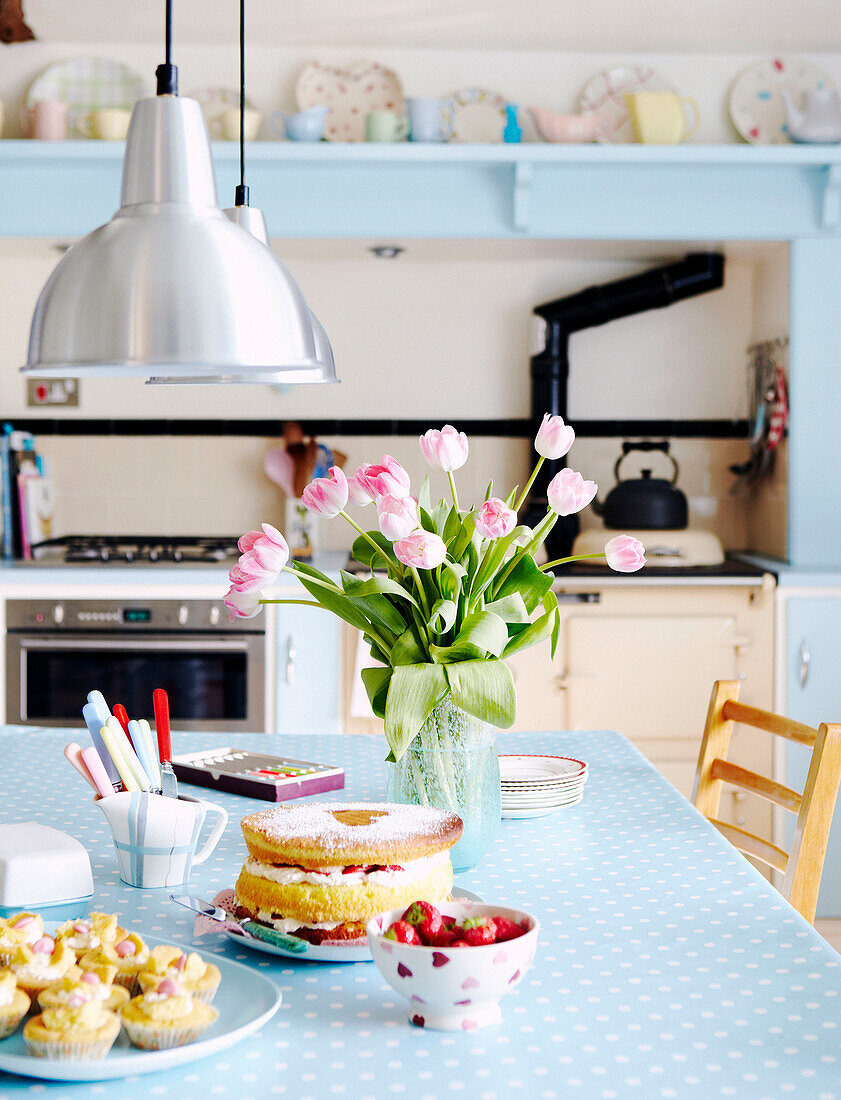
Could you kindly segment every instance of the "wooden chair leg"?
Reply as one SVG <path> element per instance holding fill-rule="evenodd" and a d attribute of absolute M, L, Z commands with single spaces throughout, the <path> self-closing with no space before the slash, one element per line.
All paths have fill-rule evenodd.
<path fill-rule="evenodd" d="M 789 856 L 788 869 L 783 882 L 782 892 L 796 909 L 811 923 L 814 919 L 826 847 L 841 775 L 841 725 L 823 725 L 819 728 Z"/>
<path fill-rule="evenodd" d="M 692 800 L 697 809 L 708 818 L 717 818 L 723 783 L 711 775 L 712 762 L 717 758 L 726 759 L 733 723 L 723 718 L 722 711 L 726 700 L 738 700 L 740 689 L 739 681 L 716 681 L 713 687 L 695 777 Z"/>

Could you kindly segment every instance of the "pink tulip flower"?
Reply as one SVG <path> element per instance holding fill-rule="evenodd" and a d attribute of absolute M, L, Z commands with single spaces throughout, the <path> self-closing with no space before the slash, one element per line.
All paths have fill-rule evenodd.
<path fill-rule="evenodd" d="M 634 572 L 642 568 L 646 563 L 644 552 L 645 548 L 641 541 L 631 536 L 625 534 L 614 537 L 605 544 L 605 554 L 609 567 L 615 571 L 626 573 Z"/>
<path fill-rule="evenodd" d="M 458 432 L 453 426 L 448 424 L 442 430 L 430 429 L 419 439 L 420 448 L 427 464 L 432 468 L 447 472 L 451 472 L 460 468 L 467 462 L 469 447 L 465 432 Z"/>
<path fill-rule="evenodd" d="M 237 545 L 241 553 L 245 553 L 250 551 L 255 542 L 258 538 L 262 537 L 264 532 L 256 530 L 251 530 L 239 538 Z"/>
<path fill-rule="evenodd" d="M 224 598 L 224 603 L 234 617 L 241 618 L 250 618 L 255 616 L 260 612 L 261 608 L 259 591 L 242 591 L 232 586 Z"/>
<path fill-rule="evenodd" d="M 548 504 L 551 510 L 560 516 L 566 516 L 579 512 L 593 500 L 597 491 L 597 486 L 595 482 L 583 479 L 582 475 L 569 468 L 564 468 L 550 481 L 547 491 Z"/>
<path fill-rule="evenodd" d="M 404 564 L 411 567 L 425 569 L 433 569 L 439 565 L 445 560 L 447 552 L 445 542 L 436 534 L 419 529 L 394 543 L 394 552 L 398 559 Z"/>
<path fill-rule="evenodd" d="M 353 505 L 358 506 L 365 506 L 373 502 L 375 498 L 367 491 L 364 478 L 364 472 L 369 468 L 368 464 L 358 467 L 356 473 L 347 479 L 348 487 L 348 502 Z"/>
<path fill-rule="evenodd" d="M 413 497 L 402 498 L 389 495 L 384 495 L 377 500 L 377 514 L 379 529 L 386 538 L 393 542 L 404 538 L 419 527 L 419 520 L 417 503 Z"/>
<path fill-rule="evenodd" d="M 233 587 L 240 592 L 255 591 L 276 583 L 280 572 L 289 560 L 289 549 L 284 537 L 276 528 L 269 524 L 263 524 L 263 532 L 252 531 L 243 536 L 237 545 L 248 547 L 229 572 L 229 578 Z"/>
<path fill-rule="evenodd" d="M 302 502 L 309 511 L 332 518 L 339 514 L 347 505 L 349 493 L 347 480 L 341 468 L 334 466 L 330 469 L 328 477 L 316 478 L 302 491 Z"/>
<path fill-rule="evenodd" d="M 360 486 L 374 499 L 387 495 L 404 498 L 410 495 L 410 479 L 408 473 L 396 459 L 389 455 L 383 455 L 381 464 L 364 464 L 359 467 L 355 476 Z"/>
<path fill-rule="evenodd" d="M 498 498 L 490 498 L 482 504 L 474 521 L 477 530 L 482 537 L 490 539 L 495 539 L 510 533 L 516 525 L 517 515 L 504 501 Z"/>
<path fill-rule="evenodd" d="M 566 425 L 561 416 L 546 413 L 536 435 L 535 442 L 535 450 L 545 459 L 556 460 L 566 455 L 571 448 L 575 438 L 575 433 L 572 427 Z"/>

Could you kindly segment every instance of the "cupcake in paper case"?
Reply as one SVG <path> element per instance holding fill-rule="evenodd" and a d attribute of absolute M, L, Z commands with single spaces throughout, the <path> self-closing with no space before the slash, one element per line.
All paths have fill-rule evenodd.
<path fill-rule="evenodd" d="M 18 947 L 30 945 L 44 935 L 44 928 L 42 918 L 37 914 L 29 912 L 20 912 L 0 922 L 0 966 L 8 966 Z"/>
<path fill-rule="evenodd" d="M 64 977 L 53 983 L 38 995 L 38 1004 L 41 1010 L 54 1006 L 66 1004 L 76 1007 L 88 1001 L 95 1001 L 108 1011 L 115 1012 L 130 1000 L 130 993 L 124 986 L 113 984 L 117 973 L 117 967 L 104 965 L 83 972 L 76 966 Z"/>
<path fill-rule="evenodd" d="M 43 990 L 75 969 L 76 956 L 72 948 L 63 941 L 58 941 L 47 935 L 43 935 L 32 944 L 18 947 L 9 965 L 20 988 L 34 1001 Z"/>
<path fill-rule="evenodd" d="M 64 940 L 72 947 L 78 956 L 97 949 L 104 944 L 115 942 L 119 936 L 125 936 L 125 931 L 119 928 L 116 915 L 92 911 L 86 918 L 67 922 L 58 927 L 55 934 L 56 938 Z"/>
<path fill-rule="evenodd" d="M 105 1057 L 120 1033 L 121 1025 L 118 1016 L 108 1011 L 97 1001 L 84 1001 L 80 1004 L 51 1005 L 26 1023 L 23 1030 L 23 1038 L 32 1056 L 53 1060 L 75 1061 L 86 1060 L 100 1060 Z"/>
<path fill-rule="evenodd" d="M 0 1039 L 6 1038 L 14 1032 L 30 1008 L 30 997 L 22 990 L 18 989 L 14 974 L 9 969 L 2 969 L 0 973 Z"/>
<path fill-rule="evenodd" d="M 205 962 L 201 956 L 195 952 L 185 955 L 177 946 L 161 945 L 153 948 L 148 964 L 139 975 L 139 987 L 144 994 L 157 991 L 165 978 L 176 981 L 184 992 L 196 1000 L 208 1003 L 212 1002 L 221 979 L 220 971 L 215 965 Z"/>
<path fill-rule="evenodd" d="M 206 1029 L 218 1019 L 219 1011 L 205 1002 L 192 996 L 176 981 L 170 978 L 161 978 L 156 992 L 147 992 L 132 999 L 120 1011 L 123 1026 L 132 1044 L 144 1050 L 164 1050 L 189 1044 L 197 1040 Z"/>
<path fill-rule="evenodd" d="M 114 941 L 104 943 L 97 949 L 85 953 L 79 960 L 79 965 L 87 970 L 103 966 L 114 967 L 116 971 L 114 982 L 128 990 L 130 997 L 139 992 L 138 975 L 150 965 L 150 952 L 148 947 L 138 934 L 119 929 L 119 935 Z"/>

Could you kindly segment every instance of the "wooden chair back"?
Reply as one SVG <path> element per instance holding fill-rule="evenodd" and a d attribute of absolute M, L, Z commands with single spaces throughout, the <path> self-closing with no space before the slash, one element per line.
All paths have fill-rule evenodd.
<path fill-rule="evenodd" d="M 841 775 L 841 725 L 822 724 L 817 730 L 779 715 L 739 702 L 740 683 L 734 681 L 717 681 L 713 687 L 693 788 L 693 803 L 739 851 L 783 873 L 782 894 L 811 923 L 814 918 L 828 837 Z M 733 723 L 746 725 L 812 748 L 811 762 L 803 792 L 799 793 L 778 782 L 732 763 L 727 758 Z M 788 852 L 749 832 L 719 820 L 718 815 L 723 782 L 759 796 L 797 816 L 791 848 Z"/>

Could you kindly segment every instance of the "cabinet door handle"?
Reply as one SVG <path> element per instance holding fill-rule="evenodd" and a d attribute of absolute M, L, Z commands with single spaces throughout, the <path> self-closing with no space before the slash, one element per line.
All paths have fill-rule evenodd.
<path fill-rule="evenodd" d="M 287 655 L 285 673 L 285 683 L 291 686 L 294 682 L 295 676 L 295 669 L 297 654 L 295 646 L 294 637 L 290 635 L 287 644 Z"/>
<path fill-rule="evenodd" d="M 800 659 L 799 680 L 801 688 L 805 688 L 808 678 L 811 659 L 811 654 L 807 644 L 806 640 L 802 640 L 800 646 Z"/>

